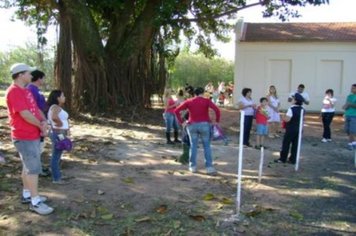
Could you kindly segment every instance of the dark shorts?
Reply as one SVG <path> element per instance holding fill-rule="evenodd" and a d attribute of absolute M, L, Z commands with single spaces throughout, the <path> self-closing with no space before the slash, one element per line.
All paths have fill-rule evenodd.
<path fill-rule="evenodd" d="M 36 175 L 42 173 L 42 168 L 40 156 L 40 139 L 36 140 L 30 140 L 32 141 L 24 140 L 13 140 L 14 145 L 19 154 L 22 161 L 23 166 L 23 170 L 24 168 L 26 174 L 32 175 Z"/>

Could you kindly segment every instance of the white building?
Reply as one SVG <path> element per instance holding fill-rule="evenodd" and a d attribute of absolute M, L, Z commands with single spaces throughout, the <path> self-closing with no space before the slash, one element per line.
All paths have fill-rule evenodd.
<path fill-rule="evenodd" d="M 304 107 L 309 111 L 320 111 L 321 105 L 325 90 L 330 88 L 334 90 L 334 96 L 339 100 L 335 108 L 340 112 L 352 84 L 356 83 L 356 22 L 348 23 L 246 23 L 239 21 L 236 26 L 235 73 L 234 84 L 235 82 L 234 101 L 235 105 L 241 95 L 241 90 L 246 87 L 251 88 L 254 101 L 258 102 L 260 97 L 266 96 L 269 85 L 275 85 L 282 105 L 282 109 L 286 109 L 290 105 L 287 101 L 288 96 L 291 92 L 296 90 L 299 84 L 304 84 L 310 98 L 310 104 Z"/>

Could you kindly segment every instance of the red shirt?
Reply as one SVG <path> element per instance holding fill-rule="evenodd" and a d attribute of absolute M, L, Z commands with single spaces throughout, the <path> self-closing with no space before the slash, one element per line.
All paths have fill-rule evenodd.
<path fill-rule="evenodd" d="M 179 121 L 179 123 L 183 123 L 183 121 L 180 115 L 179 115 L 182 110 L 184 110 L 188 109 L 189 113 L 189 116 L 188 123 L 206 122 L 210 122 L 209 112 L 209 108 L 213 109 L 215 113 L 216 118 L 216 122 L 220 122 L 220 111 L 218 107 L 209 99 L 204 98 L 199 96 L 195 97 L 187 100 L 184 102 L 174 110 L 175 114 Z"/>
<path fill-rule="evenodd" d="M 37 119 L 41 120 L 41 116 L 40 111 L 32 94 L 27 88 L 22 88 L 17 85 L 13 84 L 6 90 L 6 100 L 10 126 L 11 128 L 11 137 L 15 139 L 22 140 L 35 140 L 40 138 L 40 130 L 38 127 L 31 124 L 26 121 L 21 117 L 20 112 L 27 110 L 33 114 Z"/>
<path fill-rule="evenodd" d="M 258 106 L 256 113 L 256 124 L 260 124 L 267 125 L 268 117 L 268 113 L 266 108 L 262 108 L 261 106 Z"/>

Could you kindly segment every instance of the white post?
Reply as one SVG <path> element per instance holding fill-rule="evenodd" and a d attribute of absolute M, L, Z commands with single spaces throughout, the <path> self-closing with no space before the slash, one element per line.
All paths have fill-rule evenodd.
<path fill-rule="evenodd" d="M 304 114 L 304 110 L 302 107 L 300 114 L 300 120 L 299 129 L 298 142 L 296 158 L 295 171 L 298 171 L 299 165 L 300 154 L 301 142 L 302 134 L 303 124 Z"/>
<path fill-rule="evenodd" d="M 262 177 L 263 164 L 264 160 L 264 148 L 262 145 L 260 152 L 260 156 L 259 171 L 258 181 L 260 184 Z"/>
<path fill-rule="evenodd" d="M 236 202 L 237 206 L 236 207 L 236 213 L 237 217 L 238 217 L 240 213 L 241 199 L 241 185 L 242 171 L 242 167 L 243 149 L 243 144 L 244 126 L 245 113 L 246 112 L 242 111 L 240 113 L 240 128 L 239 147 L 238 168 L 238 173 L 237 178 L 238 176 L 237 183 L 237 187 Z"/>

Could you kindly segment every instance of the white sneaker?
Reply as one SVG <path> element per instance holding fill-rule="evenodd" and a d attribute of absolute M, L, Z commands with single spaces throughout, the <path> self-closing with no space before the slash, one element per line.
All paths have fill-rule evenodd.
<path fill-rule="evenodd" d="M 193 173 L 197 173 L 197 169 L 194 165 L 194 167 L 189 167 L 189 171 Z"/>
<path fill-rule="evenodd" d="M 324 138 L 320 141 L 324 143 L 328 142 L 327 139 Z"/>
<path fill-rule="evenodd" d="M 32 205 L 32 203 L 31 203 L 29 208 L 30 210 L 35 212 L 41 215 L 46 215 L 50 214 L 55 210 L 51 207 L 50 207 L 46 204 L 42 202 L 40 202 L 36 205 Z"/>
<path fill-rule="evenodd" d="M 217 173 L 216 169 L 213 167 L 207 167 L 206 170 L 208 175 L 216 175 Z"/>

